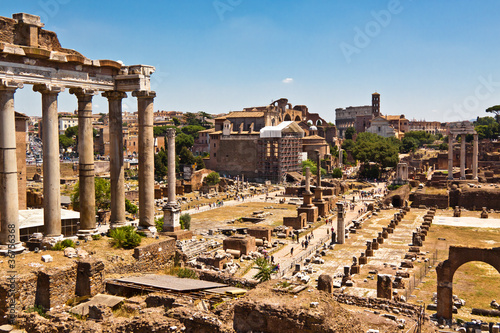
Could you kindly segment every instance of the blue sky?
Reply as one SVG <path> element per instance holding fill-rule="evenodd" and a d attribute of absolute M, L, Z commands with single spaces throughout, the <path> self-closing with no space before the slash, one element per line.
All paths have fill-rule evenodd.
<path fill-rule="evenodd" d="M 372 92 L 381 93 L 381 110 L 383 114 L 404 114 L 409 118 L 444 121 L 463 120 L 489 115 L 483 111 L 491 105 L 500 104 L 499 25 L 495 23 L 500 9 L 500 2 L 492 0 L 477 2 L 458 0 L 454 1 L 392 0 L 388 1 L 278 0 L 231 0 L 93 1 L 59 0 L 11 1 L 1 0 L 0 16 L 12 17 L 13 13 L 24 12 L 40 15 L 46 29 L 56 32 L 63 47 L 74 49 L 91 59 L 122 60 L 126 65 L 143 64 L 156 66 L 152 79 L 153 88 L 157 93 L 154 109 L 218 113 L 266 104 L 285 96 L 293 104 L 304 104 L 330 121 L 335 121 L 335 108 L 370 104 Z M 27 86 L 16 93 L 16 109 L 29 115 L 40 115 L 40 95 Z M 72 111 L 77 107 L 76 98 L 66 91 L 60 95 L 59 111 Z M 107 112 L 107 101 L 97 96 L 94 100 L 94 113 Z M 130 96 L 124 104 L 129 111 L 136 111 L 136 100 Z"/>

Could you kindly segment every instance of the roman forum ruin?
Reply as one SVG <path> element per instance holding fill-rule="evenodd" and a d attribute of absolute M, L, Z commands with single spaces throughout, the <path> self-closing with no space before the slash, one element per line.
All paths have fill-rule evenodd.
<path fill-rule="evenodd" d="M 79 234 L 86 235 L 96 233 L 94 190 L 94 162 L 92 129 L 90 119 L 92 112 L 92 97 L 101 92 L 109 101 L 110 127 L 111 223 L 113 228 L 125 224 L 125 199 L 122 132 L 122 101 L 130 91 L 137 100 L 139 123 L 139 175 L 140 227 L 154 232 L 154 194 L 153 103 L 155 92 L 150 90 L 150 77 L 155 67 L 144 65 L 125 66 L 112 60 L 89 60 L 74 50 L 62 49 L 54 33 L 43 29 L 44 25 L 38 16 L 22 13 L 14 14 L 11 23 L 13 27 L 12 45 L 1 44 L 0 77 L 1 82 L 0 97 L 1 109 L 0 136 L 0 182 L 2 190 L 0 202 L 1 220 L 0 243 L 1 251 L 21 252 L 23 248 L 19 240 L 17 170 L 15 153 L 14 96 L 17 89 L 21 89 L 26 85 L 33 85 L 33 91 L 41 94 L 42 102 L 43 153 L 44 157 L 43 169 L 44 173 L 43 183 L 45 240 L 49 243 L 54 243 L 61 239 L 59 149 L 57 111 L 58 94 L 66 89 L 78 99 L 78 116 L 80 160 L 79 167 L 81 213 Z"/>

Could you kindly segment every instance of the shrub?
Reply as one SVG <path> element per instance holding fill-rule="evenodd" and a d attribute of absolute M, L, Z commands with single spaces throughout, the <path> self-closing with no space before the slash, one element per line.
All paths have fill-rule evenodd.
<path fill-rule="evenodd" d="M 76 245 L 75 244 L 73 240 L 69 239 L 65 239 L 65 240 L 58 242 L 52 247 L 52 250 L 56 251 L 60 251 L 65 249 L 66 248 L 70 247 L 75 248 Z"/>
<path fill-rule="evenodd" d="M 93 236 L 92 234 L 92 239 L 95 240 L 100 240 L 101 239 L 101 235 L 99 234 L 94 234 Z"/>
<path fill-rule="evenodd" d="M 197 274 L 194 270 L 187 268 L 179 268 L 177 271 L 177 276 L 180 278 L 185 278 L 198 279 L 198 275 Z"/>
<path fill-rule="evenodd" d="M 113 247 L 118 248 L 131 249 L 136 247 L 140 245 L 142 239 L 140 235 L 138 234 L 133 226 L 124 226 L 110 230 L 109 236 L 112 238 L 112 243 Z"/>
<path fill-rule="evenodd" d="M 186 230 L 190 230 L 190 227 L 191 217 L 189 213 L 185 213 L 180 216 L 180 220 L 181 228 Z"/>
<path fill-rule="evenodd" d="M 129 200 L 127 199 L 125 199 L 125 203 L 126 211 L 131 214 L 136 214 L 138 211 L 138 207 Z"/>
<path fill-rule="evenodd" d="M 335 178 L 342 178 L 342 170 L 339 168 L 334 168 L 332 171 L 332 177 Z"/>
<path fill-rule="evenodd" d="M 38 306 L 32 306 L 27 308 L 26 312 L 28 313 L 32 313 L 35 312 L 39 314 L 41 316 L 45 318 L 49 318 L 48 317 L 45 312 L 44 308 L 40 305 L 36 305 Z"/>
<path fill-rule="evenodd" d="M 159 232 L 163 230 L 164 221 L 164 217 L 162 217 L 160 218 L 155 220 L 155 223 L 157 231 Z"/>

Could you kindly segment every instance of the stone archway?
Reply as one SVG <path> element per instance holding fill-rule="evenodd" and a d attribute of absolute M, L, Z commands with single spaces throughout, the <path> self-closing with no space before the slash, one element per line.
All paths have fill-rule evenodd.
<path fill-rule="evenodd" d="M 300 116 L 297 115 L 295 118 L 296 123 L 297 122 L 300 122 L 301 120 Z"/>
<path fill-rule="evenodd" d="M 452 300 L 453 290 L 453 276 L 457 269 L 464 264 L 473 261 L 479 261 L 484 262 L 492 266 L 500 273 L 500 248 L 479 248 L 455 246 L 450 246 L 449 251 L 449 258 L 441 263 L 436 267 L 437 277 L 437 317 L 452 320 L 452 308 L 453 304 Z"/>
<path fill-rule="evenodd" d="M 291 121 L 291 116 L 287 113 L 285 116 L 284 121 Z"/>
<path fill-rule="evenodd" d="M 391 202 L 393 207 L 395 208 L 399 208 L 403 206 L 403 201 L 399 195 L 396 195 L 392 197 L 392 202 Z"/>

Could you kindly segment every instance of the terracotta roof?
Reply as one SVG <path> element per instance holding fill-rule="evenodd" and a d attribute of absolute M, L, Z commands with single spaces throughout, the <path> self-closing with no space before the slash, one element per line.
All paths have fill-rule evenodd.
<path fill-rule="evenodd" d="M 317 140 L 319 139 L 324 140 L 324 138 L 318 135 L 310 135 L 312 136 L 307 136 L 303 137 L 303 140 Z"/>
<path fill-rule="evenodd" d="M 27 119 L 25 120 L 31 119 L 28 116 L 22 113 L 20 113 L 16 111 L 15 112 L 15 118 L 16 118 L 20 119 L 18 118 Z"/>
<path fill-rule="evenodd" d="M 262 117 L 264 116 L 264 112 L 260 111 L 234 111 L 225 116 L 225 118 L 257 118 Z"/>
<path fill-rule="evenodd" d="M 401 116 L 393 115 L 389 115 L 385 116 L 381 116 L 387 120 L 397 120 L 404 119 L 406 118 L 401 118 Z"/>
<path fill-rule="evenodd" d="M 214 128 L 210 128 L 210 129 L 203 130 L 198 132 L 199 133 L 210 133 L 215 131 L 215 130 Z"/>

